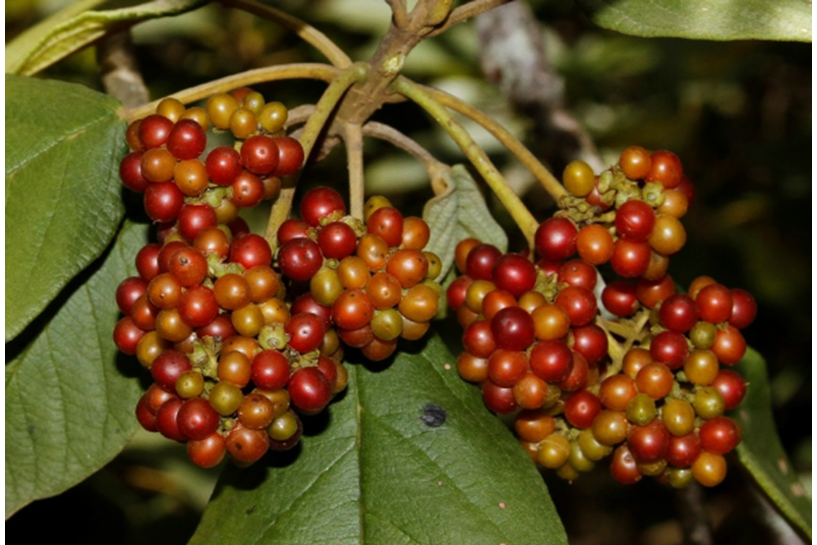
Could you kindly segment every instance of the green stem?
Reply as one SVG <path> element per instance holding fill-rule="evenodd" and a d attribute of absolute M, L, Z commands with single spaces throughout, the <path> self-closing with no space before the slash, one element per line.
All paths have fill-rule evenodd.
<path fill-rule="evenodd" d="M 338 73 L 324 92 L 317 104 L 314 112 L 306 123 L 300 138 L 300 142 L 304 150 L 304 165 L 307 163 L 317 140 L 324 128 L 328 119 L 348 89 L 354 84 L 365 80 L 368 76 L 368 64 L 359 61 Z M 278 226 L 289 217 L 297 183 L 297 178 L 289 177 L 284 180 L 280 195 L 272 207 L 265 234 L 265 238 L 273 249 L 277 246 L 276 235 Z"/>
<path fill-rule="evenodd" d="M 293 16 L 274 8 L 260 3 L 255 0 L 220 0 L 222 4 L 240 9 L 261 17 L 275 22 L 289 30 L 321 52 L 333 65 L 339 68 L 345 68 L 353 63 L 345 52 L 320 31 L 303 21 Z"/>
<path fill-rule="evenodd" d="M 555 176 L 510 132 L 478 109 L 455 97 L 440 90 L 429 87 L 424 87 L 425 91 L 445 106 L 476 122 L 488 131 L 519 159 L 522 164 L 538 179 L 544 188 L 554 199 L 558 203 L 568 192 Z"/>
<path fill-rule="evenodd" d="M 318 138 L 331 114 L 348 89 L 356 83 L 363 81 L 368 77 L 369 67 L 367 63 L 361 62 L 356 62 L 337 75 L 318 101 L 315 112 L 306 123 L 300 141 L 304 149 L 306 163 Z"/>
<path fill-rule="evenodd" d="M 469 134 L 454 118 L 445 106 L 419 85 L 403 77 L 398 77 L 392 85 L 393 90 L 418 104 L 432 116 L 459 146 L 499 199 L 506 208 L 524 235 L 530 248 L 534 248 L 534 236 L 539 224 L 520 199 L 510 187 L 485 153 Z"/>
<path fill-rule="evenodd" d="M 251 70 L 216 80 L 169 95 L 186 104 L 207 98 L 219 92 L 226 92 L 241 87 L 264 82 L 293 79 L 316 79 L 331 82 L 338 77 L 341 72 L 336 68 L 329 65 L 316 63 L 301 63 L 270 67 Z M 155 101 L 126 111 L 126 119 L 131 120 L 142 118 L 154 112 L 159 101 Z"/>

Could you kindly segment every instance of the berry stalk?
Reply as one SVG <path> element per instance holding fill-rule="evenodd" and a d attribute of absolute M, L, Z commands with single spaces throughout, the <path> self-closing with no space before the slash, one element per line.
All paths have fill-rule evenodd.
<path fill-rule="evenodd" d="M 415 83 L 402 77 L 394 81 L 393 89 L 416 103 L 434 118 L 460 147 L 494 192 L 509 212 L 525 237 L 529 247 L 534 248 L 534 236 L 539 224 L 521 200 L 513 191 L 485 153 L 473 139 L 469 133 L 459 124 L 445 107 L 425 90 Z"/>
<path fill-rule="evenodd" d="M 342 72 L 332 66 L 319 63 L 294 63 L 278 66 L 261 68 L 247 71 L 186 89 L 163 99 L 151 102 L 125 111 L 125 118 L 130 121 L 140 119 L 155 112 L 159 103 L 167 98 L 173 98 L 184 104 L 187 104 L 208 98 L 216 93 L 225 93 L 234 89 L 248 86 L 259 83 L 292 79 L 315 79 L 332 83 Z"/>
<path fill-rule="evenodd" d="M 488 131 L 510 151 L 514 154 L 521 163 L 539 180 L 543 187 L 554 199 L 558 203 L 568 192 L 555 176 L 512 134 L 498 123 L 480 110 L 445 92 L 431 87 L 421 87 L 435 99 L 448 108 L 467 117 L 480 125 Z"/>
<path fill-rule="evenodd" d="M 355 84 L 364 81 L 368 78 L 369 70 L 368 64 L 361 62 L 357 62 L 338 74 L 326 89 L 318 102 L 314 113 L 306 123 L 300 138 L 300 142 L 304 151 L 304 164 L 306 164 L 318 138 L 330 116 L 349 88 Z M 295 184 L 282 188 L 279 196 L 272 208 L 267 225 L 265 237 L 271 246 L 275 248 L 277 244 L 275 235 L 280 225 L 289 217 L 295 190 Z"/>

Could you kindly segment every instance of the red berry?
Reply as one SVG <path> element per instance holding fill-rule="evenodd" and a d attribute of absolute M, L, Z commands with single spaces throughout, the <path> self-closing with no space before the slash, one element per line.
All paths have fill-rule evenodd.
<path fill-rule="evenodd" d="M 296 409 L 305 414 L 315 414 L 324 409 L 331 399 L 332 395 L 332 385 L 322 372 L 315 367 L 305 367 L 294 372 L 290 378 L 287 388 L 293 405 Z"/>
<path fill-rule="evenodd" d="M 320 225 L 320 219 L 334 212 L 338 212 L 342 215 L 346 215 L 346 207 L 342 198 L 338 192 L 333 189 L 326 187 L 318 187 L 307 192 L 302 199 L 300 207 L 301 218 L 314 228 Z"/>
<path fill-rule="evenodd" d="M 636 286 L 632 283 L 621 280 L 616 280 L 606 285 L 602 293 L 601 300 L 606 310 L 615 315 L 621 317 L 628 317 L 633 315 L 639 306 L 639 302 L 637 297 Z"/>
<path fill-rule="evenodd" d="M 466 261 L 466 274 L 470 277 L 476 280 L 492 280 L 493 274 L 493 269 L 495 264 L 502 254 L 499 249 L 490 244 L 479 244 L 472 249 L 468 254 Z"/>
<path fill-rule="evenodd" d="M 714 283 L 703 287 L 698 293 L 695 299 L 695 304 L 697 305 L 701 319 L 711 323 L 716 324 L 728 321 L 732 315 L 733 303 L 731 291 L 721 284 Z"/>
<path fill-rule="evenodd" d="M 744 290 L 740 289 L 732 289 L 731 294 L 733 303 L 731 315 L 729 319 L 729 324 L 736 328 L 741 329 L 745 328 L 753 322 L 757 313 L 757 305 L 752 295 Z"/>
<path fill-rule="evenodd" d="M 294 173 L 301 169 L 304 161 L 304 149 L 297 139 L 287 136 L 273 138 L 279 150 L 279 163 L 271 175 L 280 177 L 289 175 Z"/>
<path fill-rule="evenodd" d="M 580 429 L 589 428 L 592 424 L 594 419 L 602 411 L 602 404 L 598 397 L 594 394 L 586 390 L 581 390 L 574 393 L 565 401 L 564 414 L 567 421 L 573 426 Z"/>
<path fill-rule="evenodd" d="M 367 232 L 378 236 L 384 240 L 390 248 L 398 247 L 402 241 L 404 219 L 402 213 L 393 207 L 385 206 L 374 211 L 369 218 L 367 222 Z"/>
<path fill-rule="evenodd" d="M 259 352 L 252 360 L 252 381 L 259 389 L 270 391 L 275 391 L 284 388 L 289 380 L 290 374 L 290 363 L 286 356 L 276 350 L 269 349 Z"/>
<path fill-rule="evenodd" d="M 205 161 L 205 165 L 208 176 L 213 183 L 222 186 L 228 186 L 232 185 L 234 181 L 242 172 L 241 156 L 235 149 L 229 146 L 219 146 L 210 151 Z"/>
<path fill-rule="evenodd" d="M 561 261 L 573 255 L 576 251 L 576 242 L 578 231 L 576 227 L 571 220 L 563 217 L 553 217 L 544 221 L 538 228 L 535 235 L 535 246 L 538 253 L 543 259 L 550 261 Z"/>
<path fill-rule="evenodd" d="M 491 320 L 491 330 L 498 347 L 506 350 L 519 351 L 525 351 L 533 342 L 535 337 L 535 333 L 533 320 L 528 312 L 521 308 L 517 307 L 508 307 L 499 311 Z"/>
<path fill-rule="evenodd" d="M 699 318 L 698 309 L 695 302 L 692 298 L 684 294 L 676 294 L 669 297 L 662 303 L 659 311 L 659 315 L 662 325 L 673 331 L 681 333 L 686 333 L 697 323 Z"/>
<path fill-rule="evenodd" d="M 283 244 L 278 251 L 278 261 L 281 272 L 284 276 L 297 281 L 306 281 L 312 278 L 318 271 L 323 263 L 323 256 L 317 243 L 308 238 L 295 238 Z"/>
<path fill-rule="evenodd" d="M 318 349 L 323 339 L 325 332 L 325 327 L 322 318 L 314 314 L 308 313 L 300 313 L 292 316 L 285 325 L 285 331 L 289 337 L 288 345 L 293 349 L 302 354 Z"/>
<path fill-rule="evenodd" d="M 683 168 L 679 157 L 670 151 L 662 150 L 651 153 L 651 167 L 649 172 L 645 177 L 646 182 L 660 182 L 665 188 L 670 189 L 677 187 L 681 182 L 683 174 Z"/>
<path fill-rule="evenodd" d="M 588 324 L 595 318 L 597 311 L 597 304 L 595 296 L 592 291 L 581 287 L 567 286 L 559 292 L 554 301 L 557 305 L 564 309 L 568 316 L 572 326 L 582 326 Z"/>
<path fill-rule="evenodd" d="M 197 122 L 190 119 L 180 119 L 173 127 L 169 134 L 167 141 L 167 148 L 177 159 L 184 160 L 197 158 L 204 150 L 206 146 L 207 140 L 205 132 Z"/>
<path fill-rule="evenodd" d="M 162 182 L 149 184 L 144 193 L 144 207 L 146 212 L 153 222 L 162 223 L 175 221 L 184 204 L 184 195 L 172 181 Z"/>
<path fill-rule="evenodd" d="M 125 156 L 120 163 L 119 170 L 119 175 L 123 184 L 130 189 L 136 192 L 144 192 L 151 183 L 142 175 L 141 162 L 143 153 L 134 151 Z"/>
<path fill-rule="evenodd" d="M 561 382 L 567 378 L 571 370 L 573 362 L 573 355 L 571 350 L 564 342 L 558 341 L 540 341 L 535 344 L 530 353 L 529 362 L 531 370 L 535 375 L 548 382 L 553 383 Z"/>
<path fill-rule="evenodd" d="M 637 200 L 630 200 L 621 205 L 616 212 L 615 221 L 616 230 L 620 236 L 629 240 L 637 242 L 642 242 L 646 241 L 652 231 L 655 224 L 655 213 L 652 207 L 643 201 Z"/>
<path fill-rule="evenodd" d="M 216 432 L 220 421 L 220 417 L 207 400 L 199 397 L 195 397 L 185 401 L 177 413 L 177 422 L 179 429 L 183 435 L 189 439 L 196 440 L 202 440 Z"/>
<path fill-rule="evenodd" d="M 700 429 L 700 438 L 703 449 L 714 454 L 723 455 L 733 450 L 741 440 L 741 431 L 738 425 L 730 418 L 721 416 L 714 418 L 703 423 Z"/>
<path fill-rule="evenodd" d="M 241 162 L 244 168 L 255 174 L 262 175 L 267 175 L 272 173 L 278 165 L 280 153 L 277 144 L 273 138 L 265 135 L 255 135 L 250 137 L 245 140 L 241 148 Z"/>
<path fill-rule="evenodd" d="M 264 238 L 258 235 L 250 233 L 238 236 L 233 240 L 230 248 L 229 261 L 235 263 L 239 263 L 247 270 L 257 266 L 270 266 L 272 259 L 272 252 L 269 245 Z"/>
<path fill-rule="evenodd" d="M 143 150 L 158 148 L 166 143 L 174 124 L 171 120 L 161 115 L 153 114 L 141 120 L 138 129 L 139 139 L 141 142 Z"/>

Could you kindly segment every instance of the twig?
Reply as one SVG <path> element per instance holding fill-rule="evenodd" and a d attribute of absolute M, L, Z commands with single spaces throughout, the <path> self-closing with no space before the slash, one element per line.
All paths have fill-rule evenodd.
<path fill-rule="evenodd" d="M 423 88 L 419 85 L 403 77 L 398 77 L 391 88 L 395 91 L 407 97 L 419 105 L 431 115 L 458 145 L 511 215 L 525 237 L 529 247 L 534 248 L 534 235 L 539 224 L 517 195 L 512 190 L 487 155 L 468 133 L 454 118 L 445 107 Z"/>
<path fill-rule="evenodd" d="M 97 55 L 102 75 L 102 82 L 106 92 L 116 98 L 127 108 L 135 107 L 146 103 L 149 98 L 149 93 L 142 76 L 135 57 L 133 44 L 129 30 L 125 30 L 119 33 L 111 35 L 100 42 L 97 49 Z"/>
<path fill-rule="evenodd" d="M 251 85 L 258 83 L 290 79 L 316 79 L 331 82 L 341 73 L 338 69 L 326 64 L 312 63 L 298 63 L 250 70 L 187 89 L 170 95 L 185 104 L 200 100 L 220 92 L 226 92 L 239 87 Z M 159 101 L 155 101 L 129 110 L 125 113 L 129 120 L 139 119 L 154 112 Z"/>
<path fill-rule="evenodd" d="M 408 24 L 408 14 L 405 0 L 385 0 L 392 10 L 394 25 L 399 28 L 406 28 Z"/>
<path fill-rule="evenodd" d="M 243 10 L 273 21 L 294 33 L 319 51 L 335 66 L 339 68 L 345 68 L 353 63 L 347 54 L 324 34 L 304 21 L 270 6 L 265 5 L 253 0 L 220 0 L 222 4 Z"/>

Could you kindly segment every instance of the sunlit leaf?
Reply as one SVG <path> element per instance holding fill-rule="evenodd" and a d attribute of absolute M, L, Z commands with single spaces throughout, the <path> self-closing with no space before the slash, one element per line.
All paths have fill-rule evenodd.
<path fill-rule="evenodd" d="M 7 45 L 5 54 L 6 72 L 24 75 L 32 75 L 86 46 L 113 30 L 122 29 L 147 19 L 177 15 L 206 4 L 208 0 L 158 0 L 142 3 L 131 0 L 87 0 L 71 4 L 51 17 L 31 28 Z"/>
<path fill-rule="evenodd" d="M 125 124 L 116 113 L 120 103 L 110 97 L 75 84 L 6 75 L 5 205 L 6 227 L 6 319 L 5 340 L 9 341 L 31 322 L 75 275 L 100 255 L 111 239 L 123 213 L 118 165 L 126 150 L 124 134 Z"/>
<path fill-rule="evenodd" d="M 801 0 L 742 0 L 738 2 L 731 0 L 654 0 L 647 2 L 640 0 L 578 0 L 580 4 L 598 26 L 628 34 L 647 37 L 676 37 L 696 39 L 727 40 L 755 39 L 810 42 L 812 38 L 812 3 Z"/>

